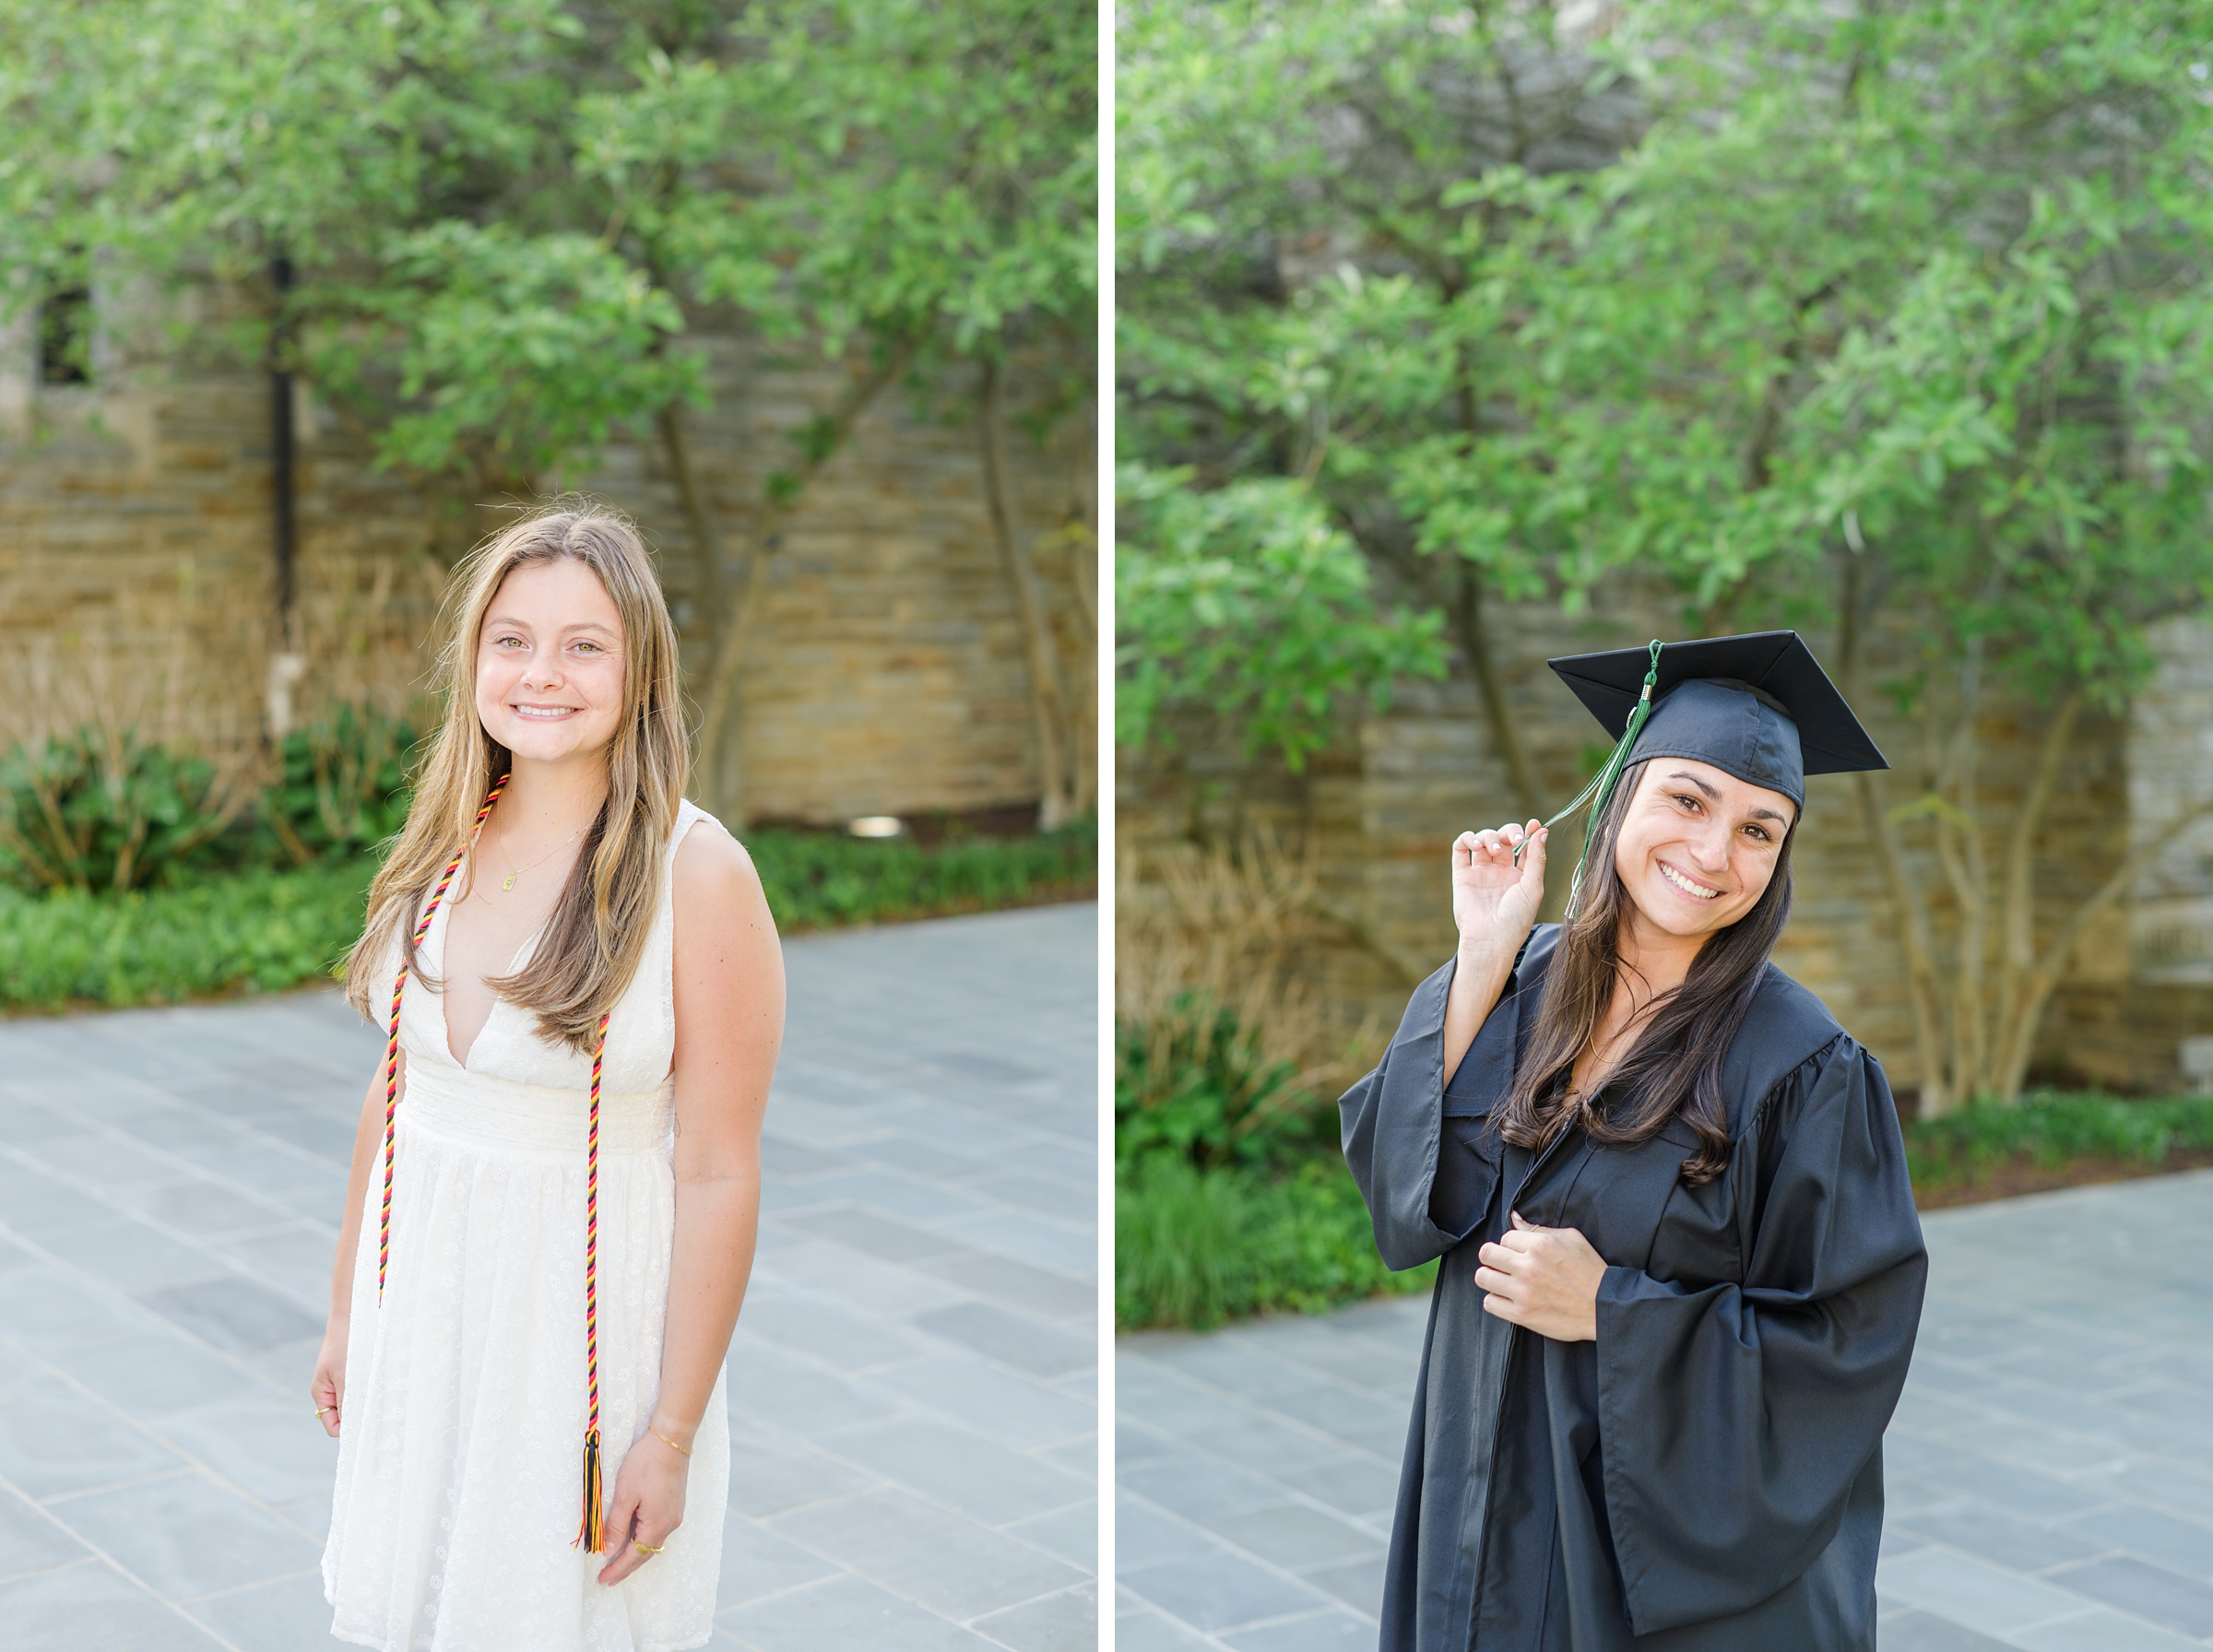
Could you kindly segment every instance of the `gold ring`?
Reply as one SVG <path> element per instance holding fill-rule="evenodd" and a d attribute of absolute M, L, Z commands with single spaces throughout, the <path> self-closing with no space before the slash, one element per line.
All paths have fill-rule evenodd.
<path fill-rule="evenodd" d="M 661 1547 L 645 1545 L 643 1542 L 634 1542 L 633 1546 L 639 1552 L 650 1556 L 662 1552 Z"/>
<path fill-rule="evenodd" d="M 325 1405 L 317 1408 L 315 1414 L 319 1417 L 325 1412 L 337 1409 L 335 1406 Z"/>

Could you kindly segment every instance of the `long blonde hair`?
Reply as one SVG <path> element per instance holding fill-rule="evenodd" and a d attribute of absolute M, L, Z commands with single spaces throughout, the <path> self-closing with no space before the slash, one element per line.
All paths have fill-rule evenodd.
<path fill-rule="evenodd" d="M 687 780 L 688 749 L 682 716 L 676 633 L 650 557 L 633 525 L 614 512 L 589 502 L 551 506 L 509 525 L 460 563 L 448 588 L 449 621 L 437 679 L 445 701 L 444 720 L 417 766 L 408 816 L 369 892 L 367 923 L 344 964 L 349 1002 L 373 1021 L 387 1011 L 383 967 L 396 939 L 407 967 L 420 976 L 413 934 L 421 903 L 467 841 L 484 796 L 511 764 L 511 754 L 484 730 L 475 704 L 479 637 L 486 611 L 507 576 L 520 568 L 574 557 L 597 573 L 620 616 L 625 655 L 623 714 L 607 750 L 609 797 L 586 834 L 540 942 L 523 969 L 488 982 L 501 997 L 537 1013 L 539 1036 L 589 1052 L 602 1014 L 610 1011 L 636 972 L 658 896 L 663 850 L 673 830 Z"/>

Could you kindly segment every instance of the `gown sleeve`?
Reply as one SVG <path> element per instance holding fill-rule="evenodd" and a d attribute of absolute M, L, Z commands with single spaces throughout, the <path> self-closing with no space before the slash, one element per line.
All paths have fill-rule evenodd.
<path fill-rule="evenodd" d="M 1519 956 L 1499 998 L 1447 1086 L 1443 1082 L 1443 1022 L 1456 962 L 1449 962 L 1415 987 L 1397 1032 L 1379 1065 L 1341 1097 L 1342 1143 L 1346 1162 L 1368 1207 L 1378 1250 L 1388 1268 L 1403 1270 L 1450 1252 L 1482 1221 L 1499 1167 L 1496 1144 L 1485 1142 L 1480 1126 L 1513 1078 L 1522 961 Z"/>
<path fill-rule="evenodd" d="M 1751 1177 L 1739 1232 L 1750 1231 L 1742 1284 L 1687 1286 L 1620 1266 L 1607 1268 L 1597 1300 L 1598 1400 L 1606 1507 L 1631 1622 L 1639 1635 L 1746 1610 L 1800 1575 L 1836 1535 L 1854 1483 L 1875 1453 L 1904 1385 L 1925 1285 L 1926 1259 L 1894 1106 L 1878 1062 L 1842 1034 L 1779 1083 L 1739 1146 L 1738 1174 Z"/>

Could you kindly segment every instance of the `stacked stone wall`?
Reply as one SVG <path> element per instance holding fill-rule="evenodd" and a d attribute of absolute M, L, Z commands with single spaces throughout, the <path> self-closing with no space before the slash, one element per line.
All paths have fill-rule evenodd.
<path fill-rule="evenodd" d="M 36 385 L 19 325 L 0 348 L 0 595 L 13 640 L 0 675 L 0 742 L 81 720 L 89 708 L 201 749 L 243 753 L 263 738 L 274 630 L 269 378 L 245 370 L 110 370 L 94 387 Z M 976 428 L 953 399 L 964 385 L 938 385 L 929 404 L 898 387 L 878 396 L 786 520 L 779 549 L 764 561 L 742 678 L 744 817 L 827 823 L 862 814 L 982 810 L 1033 802 L 1041 793 L 1021 631 L 985 502 Z M 368 442 L 302 385 L 297 395 L 297 593 L 309 668 L 294 693 L 299 715 L 337 698 L 424 713 L 435 613 L 452 549 L 497 527 L 500 501 L 484 501 L 456 531 L 436 492 L 374 465 Z M 849 382 L 840 364 L 722 336 L 709 339 L 715 410 L 688 415 L 693 468 L 723 529 L 728 568 L 770 475 L 796 467 L 790 431 L 834 405 Z M 1090 701 L 1095 654 L 1072 583 L 1091 563 L 1060 528 L 1084 510 L 1090 433 L 1071 418 L 1040 447 L 1012 417 L 1046 398 L 1048 363 L 1032 360 L 1008 374 L 1006 442 L 1016 536 L 1035 544 L 1065 674 L 1080 702 Z M 590 469 L 540 479 L 595 495 L 636 517 L 656 552 L 690 658 L 705 638 L 699 560 L 659 442 L 619 436 Z"/>

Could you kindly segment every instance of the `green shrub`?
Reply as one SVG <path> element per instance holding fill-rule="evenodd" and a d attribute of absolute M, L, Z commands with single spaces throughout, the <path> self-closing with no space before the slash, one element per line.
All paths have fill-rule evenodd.
<path fill-rule="evenodd" d="M 1315 1157 L 1284 1176 L 1229 1166 L 1204 1172 L 1175 1156 L 1157 1154 L 1135 1162 L 1117 1186 L 1116 1304 L 1118 1323 L 1125 1328 L 1172 1327 L 1203 1329 L 1228 1319 L 1275 1309 L 1315 1312 L 1375 1294 L 1425 1290 L 1435 1279 L 1435 1262 L 1399 1274 L 1387 1269 L 1376 1251 L 1367 1208 L 1341 1161 Z"/>
<path fill-rule="evenodd" d="M 374 859 L 356 855 L 289 868 L 256 867 L 208 874 L 172 886 L 116 892 L 64 889 L 32 896 L 0 887 L 0 1009 L 166 1003 L 244 990 L 273 990 L 324 979 L 359 935 Z M 1081 886 L 1091 878 L 1096 833 L 1073 828 L 1047 841 L 982 842 L 879 859 L 880 844 L 825 840 L 799 856 L 782 852 L 794 833 L 763 833 L 754 849 L 773 908 L 786 932 L 865 919 L 887 920 L 1005 904 Z"/>
<path fill-rule="evenodd" d="M 1293 1064 L 1271 1059 L 1232 1012 L 1201 995 L 1185 992 L 1152 1021 L 1118 1022 L 1116 1068 L 1117 1318 L 1124 1327 L 1177 1326 L 1197 1328 L 1272 1309 L 1316 1311 L 1381 1292 L 1417 1290 L 1434 1277 L 1434 1266 L 1394 1276 L 1376 1254 L 1367 1210 L 1338 1152 L 1335 1108 L 1296 1083 Z"/>
<path fill-rule="evenodd" d="M 340 702 L 289 734 L 278 749 L 277 776 L 259 796 L 258 819 L 274 840 L 274 853 L 261 857 L 295 866 L 361 854 L 399 832 L 409 804 L 408 769 L 419 738 L 411 724 L 367 706 Z"/>
<path fill-rule="evenodd" d="M 95 895 L 70 889 L 35 897 L 0 891 L 0 1007 L 57 1009 L 84 1002 L 109 1007 L 169 1002 L 242 990 L 275 990 L 325 976 L 360 932 L 371 866 L 356 861 L 287 872 L 257 869 L 199 880 L 181 887 Z"/>
<path fill-rule="evenodd" d="M 2084 1158 L 2109 1158 L 2152 1165 L 2164 1163 L 2174 1152 L 2213 1150 L 2213 1098 L 2132 1100 L 2094 1093 L 2063 1094 L 2040 1091 L 2014 1105 L 1982 1102 L 1933 1120 L 1911 1123 L 1905 1132 L 1909 1166 L 1915 1186 L 1934 1188 L 1983 1180 L 2003 1162 L 2024 1162 L 2047 1170 Z"/>
<path fill-rule="evenodd" d="M 57 890 L 123 891 L 173 880 L 183 872 L 217 862 L 216 844 L 237 812 L 211 762 L 146 743 L 131 729 L 106 731 L 88 726 L 68 737 L 20 743 L 0 759 L 0 878 L 27 892 Z"/>
<path fill-rule="evenodd" d="M 960 841 L 924 850 L 906 839 L 866 840 L 838 834 L 766 828 L 744 834 L 743 840 L 762 878 L 772 912 L 783 932 L 1012 906 L 1096 884 L 1096 819 L 1088 819 L 1048 833 L 1016 839 Z"/>
<path fill-rule="evenodd" d="M 1166 1012 L 1148 1021 L 1124 1021 L 1117 1022 L 1116 1134 L 1118 1169 L 1163 1154 L 1203 1171 L 1234 1165 L 1279 1168 L 1336 1150 L 1337 1122 L 1334 1108 L 1293 1080 L 1296 1070 L 1291 1062 L 1269 1059 L 1253 1032 L 1241 1027 L 1235 1013 L 1196 992 L 1178 995 Z"/>

